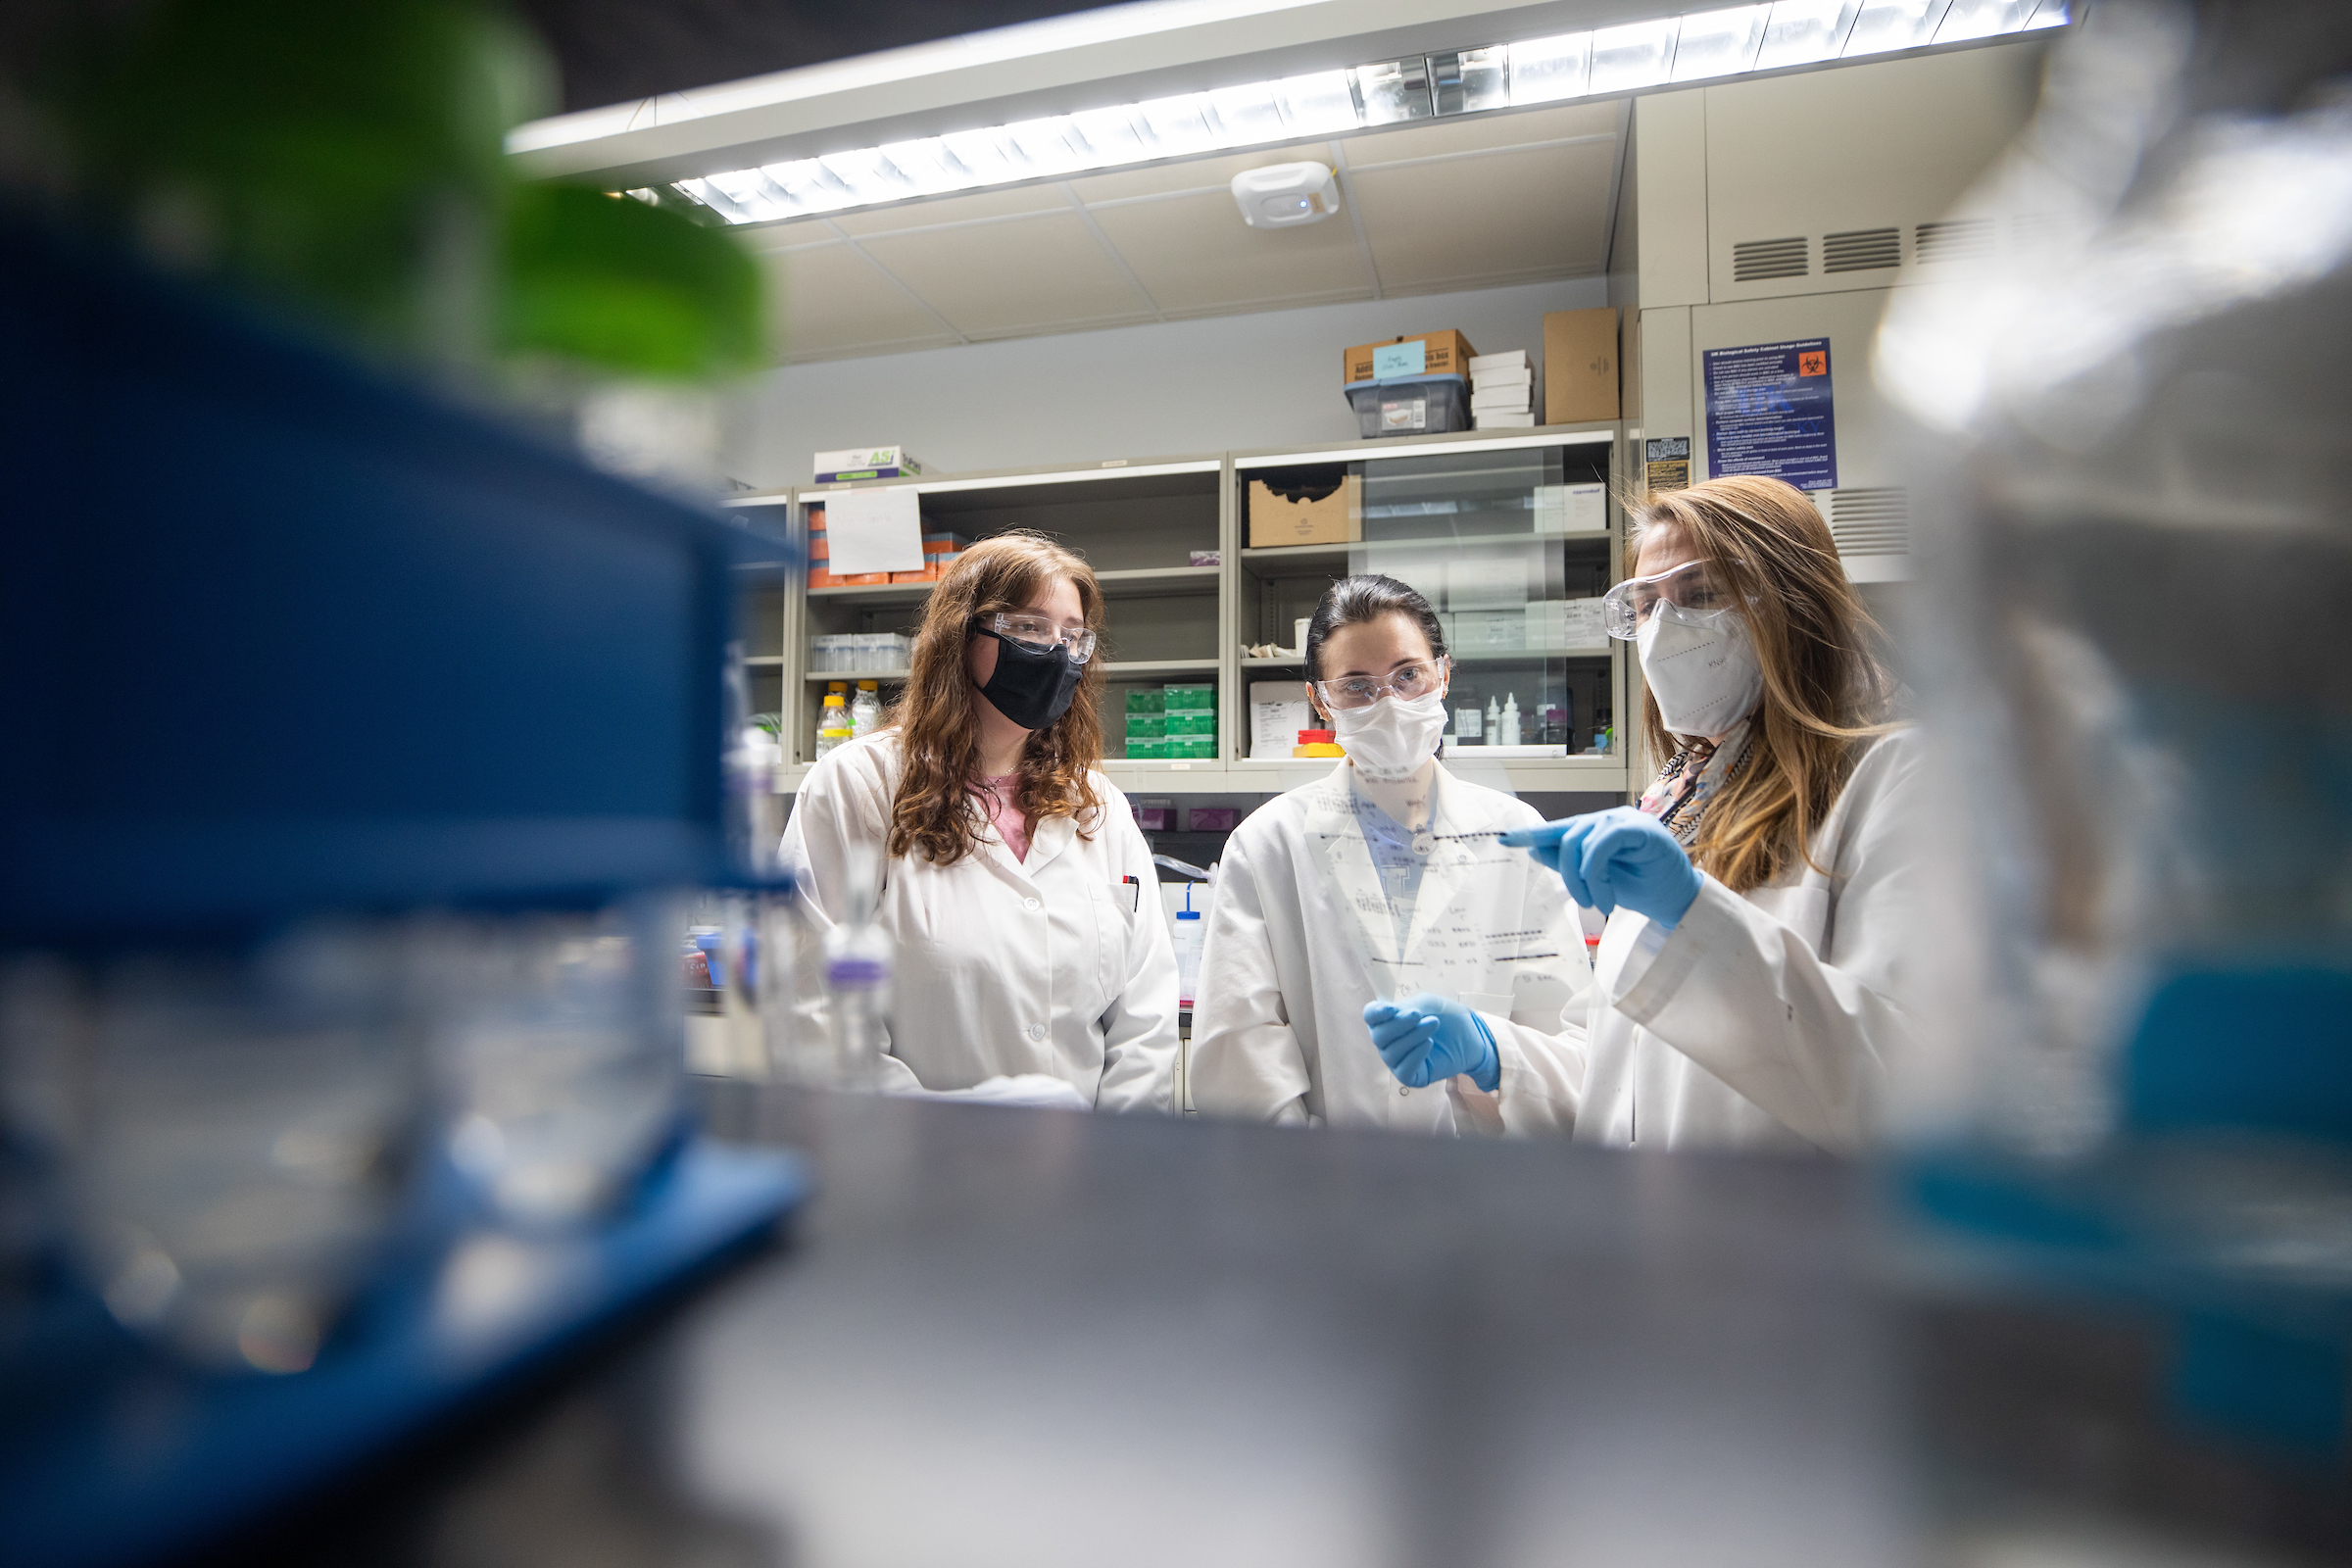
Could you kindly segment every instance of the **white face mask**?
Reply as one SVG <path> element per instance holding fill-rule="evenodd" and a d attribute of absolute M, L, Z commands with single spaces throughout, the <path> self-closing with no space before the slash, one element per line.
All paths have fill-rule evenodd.
<path fill-rule="evenodd" d="M 1336 738 L 1361 776 L 1376 782 L 1396 782 L 1410 778 L 1434 754 L 1448 717 L 1445 705 L 1446 693 L 1442 690 L 1416 700 L 1402 702 L 1394 696 L 1384 697 L 1363 708 L 1334 710 L 1330 715 Z"/>
<path fill-rule="evenodd" d="M 1759 661 L 1744 621 L 1738 612 L 1724 612 L 1705 624 L 1692 625 L 1663 611 L 1652 614 L 1642 624 L 1636 638 L 1642 670 L 1667 729 L 1678 734 L 1708 737 L 1724 734 L 1753 710 L 1764 690 Z"/>

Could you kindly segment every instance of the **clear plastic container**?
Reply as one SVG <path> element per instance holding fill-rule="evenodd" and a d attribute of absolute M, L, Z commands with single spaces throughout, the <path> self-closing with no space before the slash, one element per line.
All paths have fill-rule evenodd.
<path fill-rule="evenodd" d="M 848 708 L 853 738 L 862 738 L 873 733 L 880 725 L 882 709 L 878 694 L 878 682 L 871 680 L 857 682 L 857 691 Z"/>
<path fill-rule="evenodd" d="M 1459 375 L 1437 375 L 1378 382 L 1348 384 L 1344 391 L 1358 416 L 1360 436 L 1366 438 L 1467 430 L 1470 426 L 1469 398 L 1466 377 Z"/>
<path fill-rule="evenodd" d="M 819 717 L 815 756 L 820 759 L 855 737 L 853 726 L 843 696 L 830 692 L 823 700 Z"/>

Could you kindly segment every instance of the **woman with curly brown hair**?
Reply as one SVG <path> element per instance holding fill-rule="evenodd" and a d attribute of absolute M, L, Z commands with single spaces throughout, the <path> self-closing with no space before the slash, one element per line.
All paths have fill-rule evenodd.
<path fill-rule="evenodd" d="M 906 691 L 876 734 L 845 745 L 816 762 L 798 793 L 782 848 L 820 925 L 843 917 L 855 859 L 869 855 L 880 866 L 877 917 L 898 944 L 885 1089 L 962 1090 L 999 1077 L 1041 1074 L 1064 1080 L 1096 1109 L 1169 1110 L 1177 1047 L 1176 968 L 1150 850 L 1121 792 L 1100 773 L 1102 595 L 1085 561 L 1037 534 L 1011 532 L 968 548 L 933 592 L 915 640 Z"/>

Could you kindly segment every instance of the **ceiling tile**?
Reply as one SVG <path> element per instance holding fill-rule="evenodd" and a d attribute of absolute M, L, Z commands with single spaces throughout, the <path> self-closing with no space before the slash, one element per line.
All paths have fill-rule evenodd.
<path fill-rule="evenodd" d="M 838 238 L 823 219 L 807 219 L 772 224 L 746 227 L 733 230 L 745 248 L 757 255 L 771 254 L 806 245 L 838 243 Z"/>
<path fill-rule="evenodd" d="M 1443 281 L 1470 284 L 1491 279 L 1595 274 L 1605 270 L 1607 201 L 1615 159 L 1614 144 L 1589 144 L 1503 153 L 1358 172 L 1350 182 L 1383 285 L 1406 289 Z"/>
<path fill-rule="evenodd" d="M 1070 203 L 1054 184 L 1046 184 L 941 197 L 879 210 L 838 214 L 832 220 L 844 232 L 858 236 L 960 222 L 990 220 L 1047 211 L 1067 211 Z"/>
<path fill-rule="evenodd" d="M 1329 146 L 1311 145 L 1165 164 L 1135 170 L 1118 171 L 1070 180 L 1072 188 L 1082 201 L 1090 203 L 1152 195 L 1172 191 L 1229 187 L 1234 176 L 1246 170 L 1298 162 L 1334 162 Z"/>
<path fill-rule="evenodd" d="M 1410 125 L 1383 131 L 1361 133 L 1346 141 L 1345 150 L 1350 169 L 1367 169 L 1394 162 L 1592 135 L 1615 135 L 1620 111 L 1615 103 L 1582 104 L 1507 114 L 1473 116 L 1449 122 Z"/>
<path fill-rule="evenodd" d="M 964 333 L 978 336 L 1151 318 L 1152 308 L 1074 212 L 944 229 L 883 235 L 862 242 L 866 250 Z"/>
<path fill-rule="evenodd" d="M 1228 192 L 1220 191 L 1092 210 L 1093 217 L 1157 303 L 1165 310 L 1191 312 L 1220 305 L 1238 305 L 1306 295 L 1339 296 L 1359 290 L 1368 297 L 1373 282 L 1350 223 L 1342 216 L 1298 228 L 1262 230 L 1246 226 Z"/>
<path fill-rule="evenodd" d="M 828 247 L 802 249 L 760 259 L 777 307 L 770 330 L 780 357 L 791 358 L 833 353 L 856 347 L 936 337 L 951 341 L 939 319 L 847 245 L 837 241 Z"/>

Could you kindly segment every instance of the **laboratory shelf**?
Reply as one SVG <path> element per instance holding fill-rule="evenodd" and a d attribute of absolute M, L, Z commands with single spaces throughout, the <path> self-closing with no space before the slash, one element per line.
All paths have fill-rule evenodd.
<path fill-rule="evenodd" d="M 842 600 L 907 603 L 918 602 L 928 596 L 935 583 L 925 580 L 921 582 L 850 585 L 805 589 L 807 596 L 813 600 Z"/>
<path fill-rule="evenodd" d="M 1606 660 L 1612 656 L 1612 649 L 1601 647 L 1555 649 L 1499 649 L 1450 650 L 1448 656 L 1458 665 L 1486 664 L 1540 663 L 1552 660 Z M 1303 660 L 1276 657 L 1245 657 L 1239 662 L 1243 669 L 1298 669 L 1303 667 Z"/>
<path fill-rule="evenodd" d="M 748 667 L 780 667 L 786 662 L 783 655 L 754 655 L 745 657 L 742 662 Z"/>
<path fill-rule="evenodd" d="M 1222 572 L 1219 566 L 1157 567 L 1100 570 L 1095 574 L 1106 596 L 1148 593 L 1172 594 L 1215 594 L 1219 589 Z"/>
<path fill-rule="evenodd" d="M 1214 566 L 1186 566 L 1098 570 L 1096 579 L 1108 597 L 1150 594 L 1188 594 L 1214 595 L 1220 588 L 1221 568 Z M 936 583 L 920 582 L 833 586 L 806 590 L 810 599 L 912 603 L 927 598 Z"/>
<path fill-rule="evenodd" d="M 1102 680 L 1128 685 L 1190 681 L 1217 688 L 1219 760 L 1106 760 L 1107 774 L 1128 789 L 1190 796 L 1274 793 L 1318 774 L 1314 764 L 1242 762 L 1250 741 L 1250 681 L 1299 677 L 1298 658 L 1248 658 L 1243 645 L 1289 642 L 1295 620 L 1312 609 L 1321 581 L 1369 566 L 1435 589 L 1443 602 L 1461 590 L 1457 565 L 1507 578 L 1509 563 L 1526 563 L 1528 596 L 1546 601 L 1596 594 L 1622 570 L 1624 516 L 1615 500 L 1639 474 L 1621 423 L 1467 432 L 1292 448 L 858 482 L 854 488 L 908 488 L 920 494 L 923 522 L 978 539 L 1032 528 L 1084 554 L 1109 605 L 1109 637 L 1135 658 L 1102 658 Z M 808 670 L 810 635 L 907 631 L 936 584 L 907 582 L 809 589 L 786 573 L 755 591 L 777 597 L 757 644 L 760 675 L 802 695 L 787 724 L 778 790 L 792 793 L 813 753 L 818 699 L 828 681 L 906 682 L 906 670 Z M 1629 650 L 1606 647 L 1456 649 L 1457 679 L 1480 703 L 1515 691 L 1522 710 L 1565 699 L 1580 732 L 1611 722 L 1640 699 Z M 1270 467 L 1347 466 L 1362 477 L 1369 540 L 1248 549 L 1249 481 Z M 1624 794 L 1632 776 L 1624 758 L 1498 759 L 1516 789 Z M 1564 528 L 1569 515 L 1539 509 L 1538 488 L 1605 482 L 1606 526 Z M 834 487 L 795 489 L 784 532 L 798 541 Z M 777 506 L 777 496 L 734 498 L 721 506 Z M 1176 564 L 1213 548 L 1219 565 Z M 1213 647 L 1216 657 L 1144 657 Z"/>
<path fill-rule="evenodd" d="M 1132 661 L 1109 661 L 1104 663 L 1105 674 L 1111 678 L 1128 680 L 1156 676 L 1172 676 L 1194 674 L 1216 674 L 1219 661 L 1213 658 L 1192 659 Z"/>
<path fill-rule="evenodd" d="M 1260 573 L 1288 566 L 1311 567 L 1332 563 L 1346 564 L 1354 552 L 1375 556 L 1386 554 L 1424 557 L 1435 551 L 1582 544 L 1606 549 L 1612 536 L 1605 530 L 1588 529 L 1567 531 L 1490 532 L 1455 536 L 1437 534 L 1419 538 L 1369 540 L 1247 548 L 1238 553 L 1243 564 Z"/>

